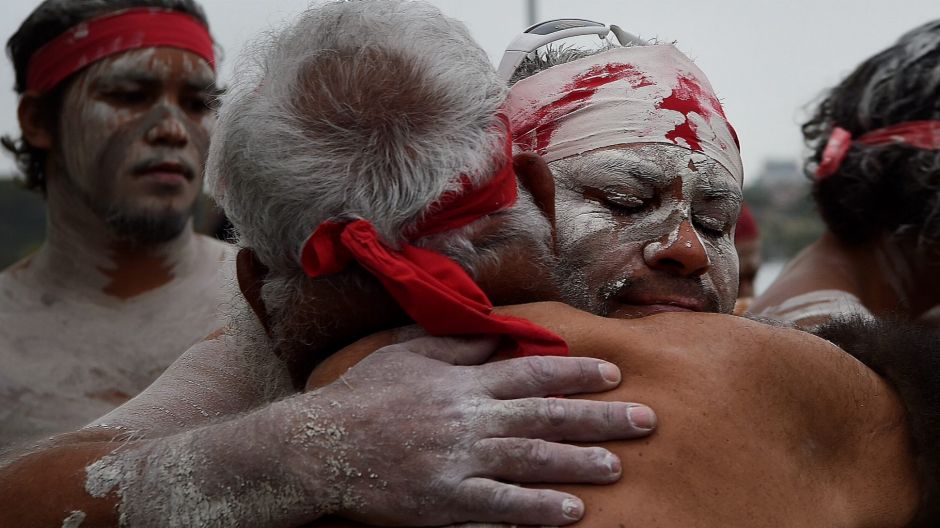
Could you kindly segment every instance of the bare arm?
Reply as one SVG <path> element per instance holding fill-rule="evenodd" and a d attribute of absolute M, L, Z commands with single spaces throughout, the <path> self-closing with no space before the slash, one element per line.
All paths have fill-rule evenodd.
<path fill-rule="evenodd" d="M 526 490 L 485 478 L 606 483 L 620 478 L 619 461 L 604 449 L 575 447 L 529 439 L 566 440 L 600 440 L 649 434 L 630 423 L 627 404 L 533 398 L 550 394 L 568 394 L 610 389 L 620 381 L 617 369 L 605 379 L 601 361 L 583 358 L 522 358 L 493 371 L 493 366 L 455 366 L 485 361 L 495 344 L 451 342 L 442 358 L 389 347 L 389 353 L 376 354 L 347 373 L 342 380 L 310 393 L 296 394 L 238 415 L 207 417 L 197 409 L 185 416 L 181 410 L 154 426 L 143 424 L 149 411 L 173 404 L 176 410 L 187 407 L 172 399 L 170 379 L 199 382 L 181 373 L 166 376 L 164 389 L 153 391 L 154 403 L 139 397 L 95 428 L 59 437 L 53 443 L 8 460 L 0 470 L 0 498 L 7 507 L 0 511 L 0 526 L 57 526 L 75 511 L 84 515 L 83 527 L 116 525 L 119 518 L 133 526 L 165 526 L 170 520 L 201 526 L 294 526 L 334 511 L 381 524 L 443 524 L 472 520 L 561 525 L 575 521 L 584 512 L 580 500 L 569 494 L 546 490 Z M 205 394 L 221 394 L 219 380 L 206 382 Z M 253 398 L 237 397 L 242 407 Z"/>

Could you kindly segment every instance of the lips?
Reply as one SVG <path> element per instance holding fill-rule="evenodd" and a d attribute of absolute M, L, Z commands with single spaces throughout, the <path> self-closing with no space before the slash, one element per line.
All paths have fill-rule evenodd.
<path fill-rule="evenodd" d="M 166 160 L 154 160 L 139 164 L 134 170 L 134 174 L 140 177 L 165 185 L 180 185 L 193 180 L 194 175 L 192 169 L 186 164 L 178 161 Z"/>
<path fill-rule="evenodd" d="M 662 282 L 644 280 L 625 285 L 614 295 L 608 299 L 607 306 L 608 317 L 628 318 L 641 317 L 667 312 L 718 312 L 717 298 L 699 284 L 684 282 Z"/>

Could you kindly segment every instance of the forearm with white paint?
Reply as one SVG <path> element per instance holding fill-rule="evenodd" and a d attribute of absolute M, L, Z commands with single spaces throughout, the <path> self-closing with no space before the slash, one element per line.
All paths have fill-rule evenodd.
<path fill-rule="evenodd" d="M 306 460 L 296 462 L 304 468 L 303 483 L 297 478 L 299 466 L 285 463 L 294 460 L 298 440 L 288 424 L 297 422 L 292 415 L 300 406 L 329 424 L 329 408 L 313 410 L 299 395 L 229 421 L 214 424 L 162 438 L 127 441 L 126 437 L 107 438 L 99 431 L 95 440 L 80 432 L 62 437 L 54 445 L 22 456 L 0 468 L 0 502 L 10 506 L 0 510 L 0 526 L 58 526 L 68 518 L 81 519 L 83 528 L 102 526 L 296 526 L 328 512 L 336 499 L 325 492 L 330 487 L 318 484 L 317 475 L 329 473 L 330 454 L 324 449 L 331 441 L 305 440 L 302 445 Z M 319 428 L 305 422 L 303 427 Z"/>

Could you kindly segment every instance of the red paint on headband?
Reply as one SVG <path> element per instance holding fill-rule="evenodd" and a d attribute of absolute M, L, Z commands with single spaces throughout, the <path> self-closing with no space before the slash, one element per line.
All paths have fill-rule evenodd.
<path fill-rule="evenodd" d="M 822 158 L 816 172 L 816 180 L 820 181 L 834 174 L 841 165 L 847 155 L 853 141 L 868 146 L 881 146 L 893 144 L 904 144 L 915 148 L 927 150 L 940 150 L 940 121 L 934 120 L 922 120 L 905 122 L 870 131 L 853 140 L 852 135 L 848 130 L 835 126 L 832 131 L 823 152 Z"/>
<path fill-rule="evenodd" d="M 560 98 L 550 102 L 532 113 L 513 133 L 519 138 L 535 129 L 535 144 L 519 145 L 526 150 L 530 150 L 543 154 L 550 144 L 552 136 L 557 128 L 561 118 L 584 107 L 602 86 L 621 80 L 626 79 L 634 89 L 652 84 L 633 64 L 606 64 L 594 67 L 579 75 L 562 89 Z"/>
<path fill-rule="evenodd" d="M 171 47 L 191 52 L 201 57 L 214 69 L 215 63 L 212 39 L 206 27 L 194 17 L 184 13 L 151 8 L 140 8 L 127 10 L 97 18 L 71 28 L 42 47 L 31 56 L 28 68 L 26 89 L 40 93 L 45 93 L 76 72 L 106 57 L 134 49 L 154 47 Z"/>
<path fill-rule="evenodd" d="M 667 139 L 681 146 L 687 146 L 694 151 L 702 152 L 701 143 L 698 133 L 693 124 L 689 119 L 689 114 L 695 113 L 705 118 L 714 115 L 719 116 L 727 125 L 737 147 L 741 148 L 735 130 L 727 120 L 719 101 L 710 91 L 703 88 L 696 79 L 685 76 L 679 76 L 677 86 L 672 91 L 671 95 L 665 99 L 659 104 L 659 108 L 676 111 L 680 113 L 685 117 L 685 121 L 666 134 Z M 685 141 L 686 145 L 680 145 L 680 139 Z"/>
<path fill-rule="evenodd" d="M 344 221 L 327 221 L 320 225 L 301 248 L 301 264 L 308 277 L 321 277 L 337 273 L 345 269 L 354 261 L 376 278 L 409 316 L 429 333 L 436 336 L 502 335 L 513 341 L 516 355 L 568 355 L 567 345 L 561 337 L 525 319 L 493 314 L 493 306 L 487 296 L 459 264 L 442 254 L 404 242 L 398 250 L 383 242 L 371 223 L 363 219 Z M 474 189 L 465 177 L 461 192 L 445 195 L 431 208 L 429 213 L 409 235 L 410 241 L 429 235 L 464 226 L 484 216 L 507 208 L 516 202 L 517 183 L 511 160 L 511 140 L 507 132 L 504 167 L 482 187 Z"/>

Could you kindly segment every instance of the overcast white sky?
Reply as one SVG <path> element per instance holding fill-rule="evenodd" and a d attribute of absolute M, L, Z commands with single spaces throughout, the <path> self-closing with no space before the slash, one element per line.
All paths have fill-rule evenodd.
<path fill-rule="evenodd" d="M 798 124 L 805 115 L 807 105 L 825 88 L 836 82 L 862 60 L 893 42 L 901 33 L 931 19 L 940 18 L 940 1 L 936 0 L 718 0 L 538 0 L 539 20 L 566 17 L 586 18 L 616 24 L 633 33 L 674 42 L 695 60 L 709 77 L 741 139 L 745 168 L 752 179 L 767 158 L 798 158 L 802 151 Z M 215 37 L 226 53 L 221 70 L 222 82 L 230 77 L 235 57 L 248 40 L 262 31 L 278 27 L 311 4 L 309 0 L 203 0 Z M 492 60 L 497 63 L 505 45 L 527 25 L 525 0 L 431 0 L 447 14 L 465 22 Z M 17 133 L 12 67 L 5 60 L 0 75 L 0 133 Z M 5 41 L 39 2 L 32 0 L 4 0 L 0 8 L 0 33 Z M 0 173 L 12 171 L 13 164 L 6 156 L 0 162 Z"/>

